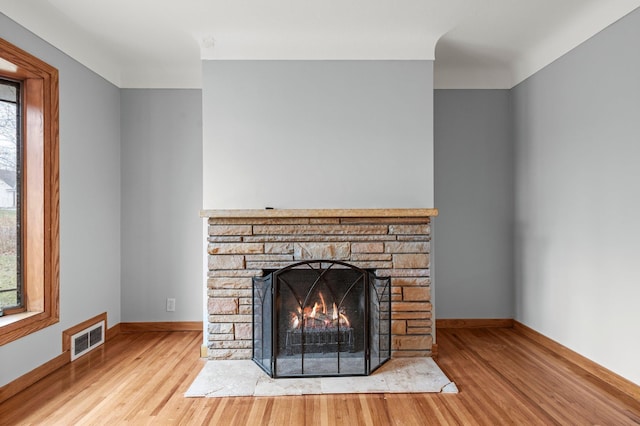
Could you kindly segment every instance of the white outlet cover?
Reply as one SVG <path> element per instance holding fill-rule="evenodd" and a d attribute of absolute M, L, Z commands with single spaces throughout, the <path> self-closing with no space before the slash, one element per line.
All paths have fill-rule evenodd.
<path fill-rule="evenodd" d="M 168 298 L 167 301 L 166 306 L 166 310 L 169 312 L 174 312 L 175 310 L 175 306 L 176 302 L 174 298 Z"/>

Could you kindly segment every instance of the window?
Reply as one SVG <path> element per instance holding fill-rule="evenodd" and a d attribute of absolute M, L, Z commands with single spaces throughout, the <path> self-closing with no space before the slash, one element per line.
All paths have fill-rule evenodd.
<path fill-rule="evenodd" d="M 0 38 L 0 106 L 7 109 L 6 113 L 0 113 L 0 120 L 6 119 L 4 127 L 0 127 L 0 143 L 0 169 L 11 171 L 10 162 L 14 164 L 15 183 L 10 177 L 2 178 L 2 174 L 10 174 L 0 171 L 0 198 L 4 180 L 4 187 L 14 185 L 15 207 L 0 207 L 0 221 L 3 214 L 9 215 L 14 211 L 15 217 L 3 221 L 15 236 L 15 253 L 7 257 L 6 263 L 14 265 L 15 280 L 5 284 L 5 276 L 2 277 L 0 300 L 4 315 L 0 319 L 0 346 L 55 323 L 59 321 L 59 224 L 58 165 L 58 73 L 56 69 Z"/>
<path fill-rule="evenodd" d="M 24 310 L 19 252 L 21 248 L 20 227 L 20 154 L 21 150 L 20 127 L 21 104 L 20 99 L 20 83 L 8 80 L 0 79 L 0 310 L 1 314 Z"/>

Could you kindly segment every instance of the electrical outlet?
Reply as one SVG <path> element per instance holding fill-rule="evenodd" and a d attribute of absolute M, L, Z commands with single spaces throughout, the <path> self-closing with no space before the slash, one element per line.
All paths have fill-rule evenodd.
<path fill-rule="evenodd" d="M 170 312 L 174 312 L 175 311 L 176 303 L 176 299 L 174 298 L 168 298 L 166 302 L 166 311 Z"/>

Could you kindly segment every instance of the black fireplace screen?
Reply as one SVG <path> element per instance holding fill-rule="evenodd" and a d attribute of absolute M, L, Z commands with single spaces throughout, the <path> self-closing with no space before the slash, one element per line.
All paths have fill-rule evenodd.
<path fill-rule="evenodd" d="M 368 375 L 390 358 L 390 330 L 391 312 L 390 279 L 377 277 L 374 273 L 340 261 L 307 261 L 294 264 L 276 271 L 268 271 L 264 277 L 253 278 L 253 360 L 272 377 L 339 376 Z"/>

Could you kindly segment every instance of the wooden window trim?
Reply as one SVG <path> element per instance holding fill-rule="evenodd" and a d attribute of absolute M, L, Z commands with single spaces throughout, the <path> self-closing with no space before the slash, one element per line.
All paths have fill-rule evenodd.
<path fill-rule="evenodd" d="M 22 140 L 23 145 L 21 225 L 22 229 L 22 271 L 25 306 L 25 312 L 0 316 L 0 346 L 59 322 L 59 159 L 58 155 L 59 133 L 58 73 L 57 69 L 0 38 L 0 76 L 22 82 L 23 127 Z"/>

